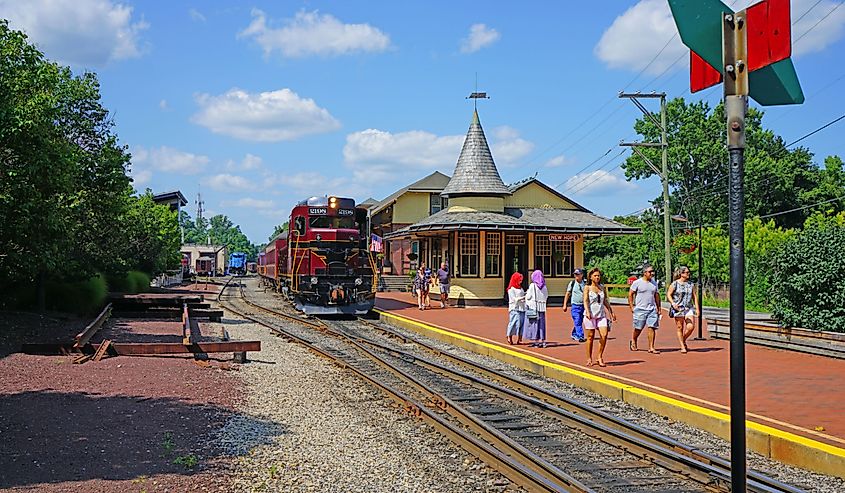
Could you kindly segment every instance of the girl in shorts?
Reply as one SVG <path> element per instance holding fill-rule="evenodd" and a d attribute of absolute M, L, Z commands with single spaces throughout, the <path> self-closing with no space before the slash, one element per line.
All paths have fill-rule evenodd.
<path fill-rule="evenodd" d="M 605 367 L 606 365 L 603 359 L 603 355 L 606 345 L 610 324 L 608 318 L 608 313 L 612 320 L 617 321 L 610 304 L 606 289 L 601 283 L 602 272 L 597 268 L 593 268 L 587 275 L 588 284 L 585 288 L 583 301 L 584 311 L 583 327 L 586 335 L 587 366 L 593 366 L 592 354 L 595 331 L 599 330 L 600 341 L 597 362 L 598 366 Z"/>
<path fill-rule="evenodd" d="M 689 268 L 685 266 L 680 266 L 676 272 L 675 279 L 668 288 L 667 293 L 667 297 L 671 303 L 669 314 L 675 321 L 677 329 L 677 335 L 680 346 L 680 353 L 688 353 L 688 348 L 686 342 L 688 338 L 692 335 L 694 328 L 693 320 L 695 316 L 700 316 L 700 307 L 694 284 L 689 279 L 691 274 Z"/>

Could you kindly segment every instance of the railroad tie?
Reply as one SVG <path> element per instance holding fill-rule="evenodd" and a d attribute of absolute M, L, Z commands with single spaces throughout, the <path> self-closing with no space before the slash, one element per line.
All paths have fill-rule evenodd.
<path fill-rule="evenodd" d="M 105 339 L 99 346 L 93 357 L 93 361 L 100 361 L 107 354 L 108 350 L 112 343 L 112 340 Z"/>

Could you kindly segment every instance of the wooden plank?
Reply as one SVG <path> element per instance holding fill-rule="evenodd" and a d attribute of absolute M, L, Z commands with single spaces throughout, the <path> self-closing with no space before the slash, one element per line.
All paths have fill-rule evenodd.
<path fill-rule="evenodd" d="M 97 317 L 80 333 L 76 335 L 74 339 L 75 341 L 73 347 L 77 350 L 86 344 L 91 338 L 102 326 L 106 319 L 111 315 L 112 305 L 110 302 Z"/>
<path fill-rule="evenodd" d="M 100 361 L 106 354 L 111 344 L 111 340 L 104 340 L 99 346 L 94 354 L 93 359 L 95 361 Z"/>
<path fill-rule="evenodd" d="M 256 351 L 260 351 L 260 341 L 228 341 L 224 342 L 196 343 L 188 346 L 180 343 L 122 343 L 112 342 L 110 346 L 111 352 L 118 355 L 129 356 L 171 354 L 187 354 Z M 23 345 L 21 352 L 26 354 L 49 355 L 61 355 L 63 350 L 70 348 L 71 344 L 47 343 L 32 343 Z M 88 353 L 82 356 L 91 357 L 101 344 L 89 344 L 82 349 Z"/>

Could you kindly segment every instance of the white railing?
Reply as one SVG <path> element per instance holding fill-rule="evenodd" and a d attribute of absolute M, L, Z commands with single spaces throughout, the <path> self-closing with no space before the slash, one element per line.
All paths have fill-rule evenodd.
<path fill-rule="evenodd" d="M 173 275 L 164 273 L 154 278 L 151 282 L 151 287 L 167 287 L 173 285 L 181 284 L 183 279 L 181 270 Z"/>

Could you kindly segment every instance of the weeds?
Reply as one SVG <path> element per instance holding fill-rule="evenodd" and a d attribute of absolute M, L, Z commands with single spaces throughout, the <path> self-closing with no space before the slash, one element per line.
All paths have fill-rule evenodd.
<path fill-rule="evenodd" d="M 173 461 L 173 464 L 181 465 L 188 469 L 192 469 L 198 464 L 199 460 L 196 455 L 191 454 L 176 457 Z"/>
<path fill-rule="evenodd" d="M 173 435 L 172 432 L 164 432 L 164 438 L 162 442 L 162 446 L 164 449 L 166 455 L 170 455 L 173 451 L 175 447 L 175 443 L 173 439 Z"/>

